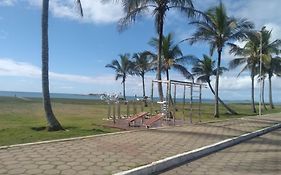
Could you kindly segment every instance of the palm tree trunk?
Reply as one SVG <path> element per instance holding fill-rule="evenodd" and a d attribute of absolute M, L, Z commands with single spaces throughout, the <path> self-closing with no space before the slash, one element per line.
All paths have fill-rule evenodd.
<path fill-rule="evenodd" d="M 219 93 L 218 95 L 219 91 L 218 93 L 219 89 L 219 75 L 220 71 L 219 70 L 221 62 L 221 57 L 222 49 L 218 49 L 218 55 L 217 68 L 216 77 L 215 92 L 215 110 L 214 117 L 219 118 L 219 105 L 218 101 Z"/>
<path fill-rule="evenodd" d="M 218 96 L 218 101 L 225 107 L 230 114 L 237 115 L 238 113 L 225 104 Z M 210 81 L 207 82 L 210 89 L 213 94 L 215 95 L 215 92 L 210 83 Z"/>
<path fill-rule="evenodd" d="M 56 118 L 52 110 L 51 102 L 50 98 L 49 87 L 49 56 L 48 37 L 48 18 L 49 4 L 49 0 L 43 0 L 42 9 L 42 86 L 43 100 L 43 104 L 45 112 L 45 116 L 47 120 L 48 124 L 48 130 L 51 131 L 63 130 L 62 126 Z"/>
<path fill-rule="evenodd" d="M 252 98 L 251 96 L 252 100 L 252 112 L 255 113 L 256 113 L 255 103 L 254 96 L 254 74 L 252 69 L 251 78 L 251 92 Z"/>
<path fill-rule="evenodd" d="M 142 73 L 141 78 L 142 76 L 142 81 L 143 95 L 143 99 L 145 107 L 147 107 L 148 106 L 146 98 L 145 89 L 145 84 L 144 73 Z"/>
<path fill-rule="evenodd" d="M 143 93 L 143 97 L 147 96 L 145 94 L 145 83 L 144 74 L 141 75 L 142 79 L 142 83 Z"/>
<path fill-rule="evenodd" d="M 271 80 L 272 76 L 270 74 L 268 80 L 269 78 L 269 96 L 270 108 L 273 109 L 275 108 L 273 103 L 272 96 L 272 81 Z"/>
<path fill-rule="evenodd" d="M 166 77 L 168 81 L 169 79 L 169 70 L 167 68 L 166 73 Z"/>
<path fill-rule="evenodd" d="M 159 14 L 160 16 L 158 24 L 158 28 L 157 31 L 158 29 L 159 40 L 158 47 L 159 45 L 158 50 L 158 55 L 157 62 L 158 60 L 157 69 L 157 80 L 161 81 L 161 64 L 162 66 L 161 62 L 162 48 L 163 32 L 164 18 L 163 20 L 164 16 L 163 13 L 159 12 L 161 14 Z M 163 92 L 162 83 L 160 82 L 158 82 L 158 90 L 160 101 L 163 101 L 164 97 L 163 99 Z"/>
<path fill-rule="evenodd" d="M 260 81 L 262 81 L 262 101 L 264 109 L 267 110 L 267 108 L 265 104 L 264 96 L 264 92 L 265 82 L 264 78 Z"/>
<path fill-rule="evenodd" d="M 123 96 L 124 100 L 126 100 L 125 87 L 125 79 L 124 77 L 122 82 L 123 86 Z"/>

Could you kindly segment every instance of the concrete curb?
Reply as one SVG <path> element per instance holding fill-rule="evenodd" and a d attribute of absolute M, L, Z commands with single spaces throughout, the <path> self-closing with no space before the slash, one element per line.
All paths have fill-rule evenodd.
<path fill-rule="evenodd" d="M 173 156 L 154 162 L 150 164 L 139 167 L 126 171 L 120 172 L 113 175 L 144 175 L 156 173 L 182 164 L 185 163 L 190 162 L 197 159 L 210 154 L 229 147 L 233 146 L 242 142 L 262 135 L 275 130 L 281 128 L 281 123 L 279 123 L 272 126 L 265 128 L 249 133 L 244 134 L 237 137 L 235 137 L 218 142 L 214 144 L 205 146 L 191 151 L 186 152 Z"/>

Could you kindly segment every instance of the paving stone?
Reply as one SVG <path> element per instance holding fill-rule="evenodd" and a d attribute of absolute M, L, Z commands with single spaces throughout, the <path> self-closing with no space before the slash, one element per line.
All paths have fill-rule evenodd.
<path fill-rule="evenodd" d="M 48 173 L 52 174 L 65 174 L 69 175 L 73 174 L 78 175 L 80 172 L 96 174 L 110 174 L 150 163 L 167 157 L 221 141 L 221 140 L 236 136 L 259 129 L 270 126 L 281 121 L 280 113 L 261 117 L 249 117 L 242 119 L 236 119 L 220 122 L 191 125 L 180 127 L 171 127 L 152 130 L 148 130 L 96 137 L 78 140 L 26 146 L 4 149 L 0 150 L 0 174 L 8 174 L 11 169 L 20 171 L 20 167 L 27 170 L 19 174 L 25 175 L 34 174 L 44 174 Z M 222 171 L 229 168 L 229 173 L 234 173 L 238 166 L 243 173 L 253 173 L 246 170 L 251 164 L 258 171 L 268 172 L 270 169 L 276 173 L 279 169 L 273 166 L 280 164 L 280 157 L 269 157 L 265 159 L 268 153 L 278 153 L 279 149 L 271 145 L 276 145 L 281 146 L 279 142 L 274 139 L 268 138 L 264 144 L 260 144 L 255 149 L 258 154 L 251 154 L 251 160 L 254 164 L 244 161 L 241 165 L 239 159 L 244 158 L 238 153 L 249 153 L 248 147 L 243 147 L 239 150 L 233 150 L 226 155 L 230 156 L 219 156 L 217 164 L 213 166 Z M 254 160 L 263 160 L 269 163 L 266 169 Z M 207 162 L 212 162 L 212 157 L 203 163 L 191 165 L 198 169 Z M 213 164 L 206 164 L 206 166 L 202 166 L 205 169 Z M 280 133 L 275 133 L 275 136 L 280 138 Z M 231 169 L 232 164 L 238 165 Z M 254 144 L 261 141 L 257 141 L 250 144 Z M 268 152 L 263 153 L 264 150 L 268 150 Z M 205 173 L 209 171 L 199 171 Z M 191 172 L 196 174 L 195 170 Z M 228 162 L 228 164 L 221 163 Z"/>
<path fill-rule="evenodd" d="M 43 173 L 43 174 L 48 175 L 56 175 L 60 174 L 60 170 L 54 169 L 47 169 L 49 170 L 45 170 Z"/>
<path fill-rule="evenodd" d="M 73 161 L 75 162 L 67 162 L 66 165 L 73 166 L 81 165 L 80 164 L 80 162 L 79 162 Z"/>
<path fill-rule="evenodd" d="M 38 165 L 32 164 L 31 164 L 24 165 L 24 168 L 29 169 L 34 169 L 38 168 Z"/>
<path fill-rule="evenodd" d="M 69 169 L 67 170 L 65 170 L 61 171 L 61 174 L 64 175 L 77 175 L 77 172 L 75 170 Z"/>
<path fill-rule="evenodd" d="M 39 165 L 39 169 L 46 170 L 50 170 L 54 168 L 54 165 L 41 165 L 40 167 Z"/>
<path fill-rule="evenodd" d="M 62 161 L 51 161 L 50 164 L 53 165 L 58 165 L 56 166 L 60 165 L 64 165 L 66 163 Z"/>
<path fill-rule="evenodd" d="M 79 165 L 75 166 L 70 167 L 74 170 L 78 171 L 85 170 L 87 168 L 84 166 Z"/>
<path fill-rule="evenodd" d="M 9 175 L 13 175 L 22 174 L 27 170 L 23 168 L 14 168 L 16 169 L 9 170 L 8 173 Z"/>
<path fill-rule="evenodd" d="M 79 175 L 94 175 L 94 172 L 89 170 L 85 170 L 83 171 L 79 171 Z"/>
<path fill-rule="evenodd" d="M 38 165 L 47 165 L 51 163 L 48 161 L 33 161 Z"/>
<path fill-rule="evenodd" d="M 30 175 L 28 174 L 32 175 L 34 174 L 35 175 L 42 174 L 43 170 L 37 168 L 33 169 L 29 168 L 31 169 L 29 169 L 24 173 L 26 174 Z"/>
<path fill-rule="evenodd" d="M 225 175 L 265 175 L 275 175 L 280 174 L 281 170 L 281 133 L 281 129 L 274 131 L 267 134 L 237 145 L 207 156 L 187 164 L 168 171 L 161 174 L 166 175 L 172 174 L 179 175 L 183 175 L 187 174 L 186 171 L 190 175 L 202 174 Z M 195 166 L 199 164 L 203 165 L 199 167 Z"/>
<path fill-rule="evenodd" d="M 8 169 L 7 171 L 7 169 L 3 169 L 1 168 L 0 170 L 0 174 L 7 174 Z"/>

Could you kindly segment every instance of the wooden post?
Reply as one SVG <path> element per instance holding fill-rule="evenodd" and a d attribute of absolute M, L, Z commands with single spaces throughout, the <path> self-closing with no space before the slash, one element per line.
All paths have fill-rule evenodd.
<path fill-rule="evenodd" d="M 166 91 L 167 89 L 166 94 L 166 101 L 169 102 L 170 101 L 171 91 L 170 93 L 171 88 L 170 83 L 170 79 L 167 83 L 167 87 Z"/>
<path fill-rule="evenodd" d="M 142 100 L 140 101 L 140 105 L 141 111 L 139 112 L 143 112 L 144 110 L 144 100 Z"/>
<path fill-rule="evenodd" d="M 172 104 L 173 116 L 172 115 L 173 119 L 173 125 L 175 125 L 176 113 L 176 84 L 174 84 L 174 104 Z M 170 85 L 170 95 L 171 93 L 171 83 Z M 170 115 L 170 111 L 169 109 L 169 113 Z"/>
<path fill-rule="evenodd" d="M 128 118 L 130 114 L 129 110 L 130 112 L 129 106 L 130 108 L 129 104 L 129 101 L 125 101 L 127 102 L 127 116 Z"/>
<path fill-rule="evenodd" d="M 115 125 L 116 122 L 116 105 L 114 101 L 112 107 L 113 105 L 113 121 Z"/>
<path fill-rule="evenodd" d="M 150 111 L 150 115 L 153 115 L 153 86 L 154 84 L 152 79 L 151 92 L 151 100 Z"/>
<path fill-rule="evenodd" d="M 174 84 L 174 106 L 176 103 L 176 84 Z"/>
<path fill-rule="evenodd" d="M 109 100 L 108 105 L 108 119 L 112 118 L 111 117 L 111 102 Z"/>
<path fill-rule="evenodd" d="M 190 89 L 190 123 L 192 123 L 192 119 L 193 105 L 193 84 L 191 84 Z"/>
<path fill-rule="evenodd" d="M 171 98 L 170 100 L 171 94 L 171 85 L 170 81 L 171 83 L 170 79 L 167 83 L 167 87 L 166 91 L 167 89 L 166 94 L 166 104 L 169 106 L 166 106 L 166 114 L 165 115 L 166 119 L 170 118 L 170 102 Z"/>
<path fill-rule="evenodd" d="M 133 110 L 134 116 L 137 112 L 136 105 L 136 100 L 134 98 L 133 103 Z"/>
<path fill-rule="evenodd" d="M 117 103 L 117 111 L 118 119 L 122 118 L 121 117 L 120 110 L 120 102 L 119 101 L 115 103 Z"/>
<path fill-rule="evenodd" d="M 199 122 L 201 122 L 201 109 L 202 95 L 202 85 L 200 85 L 199 88 Z"/>
<path fill-rule="evenodd" d="M 183 122 L 185 119 L 185 99 L 186 91 L 186 87 L 184 84 L 183 97 Z"/>

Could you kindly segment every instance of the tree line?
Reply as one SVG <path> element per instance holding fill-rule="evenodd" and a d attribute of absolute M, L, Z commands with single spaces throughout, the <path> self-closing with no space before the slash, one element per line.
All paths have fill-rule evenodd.
<path fill-rule="evenodd" d="M 244 66 L 241 72 L 246 71 L 250 71 L 252 83 L 252 104 L 253 112 L 256 112 L 254 101 L 254 78 L 258 77 L 259 81 L 264 82 L 268 77 L 269 85 L 269 91 L 270 107 L 274 108 L 272 97 L 272 76 L 281 76 L 281 60 L 279 56 L 280 51 L 281 41 L 277 40 L 271 42 L 272 37 L 271 32 L 264 28 L 260 31 L 254 30 L 254 24 L 245 18 L 238 18 L 229 16 L 222 2 L 218 5 L 210 8 L 203 12 L 195 8 L 192 0 L 113 0 L 122 3 L 125 16 L 119 21 L 118 27 L 121 32 L 137 20 L 141 16 L 150 12 L 154 20 L 157 37 L 153 39 L 148 43 L 157 50 L 157 53 L 146 51 L 133 54 L 132 58 L 128 53 L 119 55 L 120 61 L 116 59 L 106 66 L 115 70 L 116 80 L 121 78 L 123 86 L 123 95 L 125 99 L 125 82 L 128 75 L 137 75 L 142 77 L 143 87 L 143 94 L 145 97 L 144 79 L 145 73 L 152 70 L 156 71 L 156 76 L 158 80 L 162 80 L 162 73 L 166 73 L 166 78 L 169 79 L 169 69 L 177 69 L 186 79 L 197 79 L 197 81 L 206 82 L 215 97 L 215 106 L 214 117 L 219 117 L 219 101 L 230 113 L 237 113 L 222 102 L 219 96 L 219 76 L 228 69 L 221 66 L 222 53 L 226 46 L 230 47 L 230 53 L 237 57 L 229 63 L 229 69 L 237 68 L 240 64 Z M 208 55 L 204 53 L 201 59 L 191 55 L 184 56 L 178 45 L 174 43 L 172 34 L 164 35 L 164 24 L 168 11 L 173 9 L 179 11 L 186 19 L 190 19 L 189 24 L 195 27 L 195 31 L 190 37 L 182 40 L 192 45 L 198 42 L 208 43 L 210 51 Z M 48 69 L 42 69 L 42 76 L 43 98 L 46 116 L 50 130 L 59 130 L 63 129 L 51 111 L 51 107 L 48 86 Z M 48 8 L 49 0 L 43 0 L 42 17 L 42 66 L 47 65 L 48 45 L 46 46 L 47 39 L 46 35 L 48 27 Z M 158 91 L 160 100 L 163 100 L 163 91 L 162 84 L 158 82 Z M 76 0 L 81 15 L 83 16 L 82 6 L 80 0 Z M 242 47 L 234 44 L 237 41 L 243 41 L 247 43 Z M 259 57 L 262 57 L 262 74 L 258 72 L 260 61 Z M 215 89 L 211 85 L 211 76 L 215 76 Z M 192 63 L 193 67 L 190 72 L 186 67 L 186 65 Z M 217 62 L 212 58 L 216 52 Z M 101 0 L 106 2 L 111 0 Z"/>

